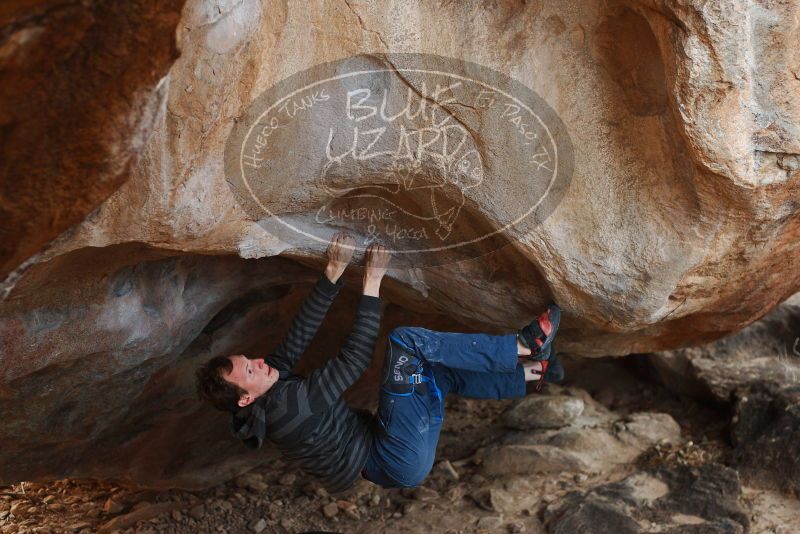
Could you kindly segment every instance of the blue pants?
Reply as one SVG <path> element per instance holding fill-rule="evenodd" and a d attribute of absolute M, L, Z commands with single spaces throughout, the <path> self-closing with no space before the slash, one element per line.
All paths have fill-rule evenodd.
<path fill-rule="evenodd" d="M 409 393 L 393 393 L 385 387 L 381 388 L 377 416 L 379 425 L 385 430 L 375 436 L 363 473 L 364 478 L 384 487 L 414 487 L 421 483 L 432 468 L 444 414 L 444 397 L 450 393 L 478 399 L 500 399 L 523 397 L 526 392 L 523 367 L 518 364 L 516 334 L 499 335 L 439 332 L 419 327 L 402 327 L 392 330 L 386 352 L 402 350 L 423 375 L 424 387 L 417 386 Z"/>

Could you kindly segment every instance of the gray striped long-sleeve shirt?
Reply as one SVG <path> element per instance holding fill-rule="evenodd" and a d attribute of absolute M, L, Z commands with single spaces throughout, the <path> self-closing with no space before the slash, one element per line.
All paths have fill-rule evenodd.
<path fill-rule="evenodd" d="M 313 338 L 333 300 L 344 283 L 340 278 L 335 285 L 323 274 L 304 302 L 281 343 L 264 361 L 279 371 L 279 380 L 263 395 L 234 414 L 231 429 L 250 448 L 260 448 L 265 438 L 275 444 L 285 458 L 307 473 L 316 476 L 330 492 L 343 491 L 354 483 L 365 463 L 372 440 L 373 419 L 371 414 L 350 410 L 341 397 L 342 393 L 357 380 L 370 363 L 379 331 L 381 310 L 379 298 L 365 295 L 360 296 L 356 317 L 350 334 L 339 355 L 305 378 L 294 375 L 290 372 Z"/>

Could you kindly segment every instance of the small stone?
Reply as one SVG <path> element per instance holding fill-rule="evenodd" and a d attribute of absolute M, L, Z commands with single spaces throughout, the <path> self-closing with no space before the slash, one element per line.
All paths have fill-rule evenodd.
<path fill-rule="evenodd" d="M 51 494 L 46 496 L 45 496 L 42 500 L 43 503 L 48 504 L 56 499 L 56 496 L 55 496 Z"/>
<path fill-rule="evenodd" d="M 259 519 L 253 522 L 250 527 L 251 530 L 257 533 L 259 533 L 265 530 L 267 526 L 267 521 L 263 518 L 259 518 Z"/>
<path fill-rule="evenodd" d="M 111 497 L 109 497 L 105 502 L 103 506 L 103 511 L 108 514 L 118 514 L 122 512 L 125 508 L 122 504 Z M 50 509 L 55 509 L 53 505 Z"/>
<path fill-rule="evenodd" d="M 381 501 L 381 495 L 377 493 L 376 493 L 371 496 L 371 497 L 369 501 L 369 504 L 374 507 L 379 505 Z"/>
<path fill-rule="evenodd" d="M 404 515 L 412 514 L 416 512 L 420 509 L 421 505 L 419 502 L 412 501 L 404 503 L 402 511 Z"/>
<path fill-rule="evenodd" d="M 587 481 L 589 476 L 583 473 L 579 473 L 574 476 L 574 481 L 579 484 L 581 484 Z"/>
<path fill-rule="evenodd" d="M 525 524 L 520 522 L 512 521 L 506 525 L 507 531 L 511 534 L 517 534 L 524 533 L 526 530 Z"/>
<path fill-rule="evenodd" d="M 487 479 L 483 476 L 477 473 L 471 476 L 470 480 L 471 482 L 476 485 L 481 485 L 487 482 Z"/>
<path fill-rule="evenodd" d="M 64 505 L 61 503 L 56 502 L 56 503 L 51 504 L 48 509 L 54 511 L 60 511 L 64 510 Z"/>
<path fill-rule="evenodd" d="M 322 511 L 324 516 L 328 518 L 332 518 L 338 514 L 339 508 L 336 502 L 331 502 L 323 506 Z"/>
<path fill-rule="evenodd" d="M 337 503 L 338 508 L 342 510 L 350 517 L 355 519 L 359 519 L 360 517 L 357 507 L 354 503 L 344 500 L 338 500 Z"/>
<path fill-rule="evenodd" d="M 437 471 L 449 480 L 454 481 L 459 481 L 459 475 L 451 463 L 447 460 L 443 460 L 437 464 Z"/>
<path fill-rule="evenodd" d="M 373 491 L 374 485 L 368 481 L 364 479 L 359 479 L 354 485 L 348 492 L 351 495 L 355 495 L 354 499 L 355 498 L 371 493 Z"/>
<path fill-rule="evenodd" d="M 96 503 L 89 501 L 91 502 L 85 502 L 80 505 L 77 509 L 83 512 L 87 512 L 93 509 L 95 509 L 96 505 Z"/>
<path fill-rule="evenodd" d="M 499 528 L 503 524 L 503 520 L 501 516 L 484 516 L 479 519 L 476 523 L 477 529 L 482 529 L 491 530 Z"/>
<path fill-rule="evenodd" d="M 315 493 L 318 497 L 322 498 L 326 498 L 328 497 L 328 493 L 326 489 L 321 487 L 320 487 L 316 489 Z"/>
<path fill-rule="evenodd" d="M 532 396 L 526 397 L 519 401 L 503 414 L 502 419 L 504 424 L 512 428 L 524 430 L 547 428 L 558 428 L 570 425 L 584 412 L 584 402 L 581 398 L 562 395 L 550 395 L 546 396 Z"/>
<path fill-rule="evenodd" d="M 183 517 L 182 513 L 178 510 L 173 510 L 171 513 L 171 517 L 176 521 L 180 521 Z"/>
<path fill-rule="evenodd" d="M 466 487 L 461 484 L 451 488 L 446 492 L 444 496 L 449 502 L 454 503 L 462 499 L 466 492 Z"/>
<path fill-rule="evenodd" d="M 201 520 L 205 515 L 205 507 L 203 504 L 199 504 L 192 507 L 189 511 L 189 515 L 193 518 L 197 520 Z"/>
<path fill-rule="evenodd" d="M 440 498 L 439 493 L 432 489 L 423 486 L 419 486 L 421 487 L 416 488 L 413 495 L 413 498 L 419 501 L 427 502 L 436 500 Z"/>
<path fill-rule="evenodd" d="M 267 490 L 269 486 L 265 483 L 261 474 L 252 472 L 250 473 L 246 473 L 238 477 L 235 482 L 236 486 L 240 488 L 256 492 L 263 492 Z"/>
<path fill-rule="evenodd" d="M 288 518 L 285 518 L 280 521 L 280 524 L 284 529 L 291 530 L 293 524 L 292 520 Z"/>
<path fill-rule="evenodd" d="M 295 474 L 293 473 L 287 473 L 280 477 L 279 482 L 281 485 L 286 486 L 290 486 L 294 484 L 297 478 Z"/>
<path fill-rule="evenodd" d="M 493 511 L 500 512 L 508 512 L 513 513 L 519 511 L 518 508 L 517 500 L 513 494 L 505 490 L 498 488 L 490 488 L 486 497 L 486 501 L 488 505 Z"/>

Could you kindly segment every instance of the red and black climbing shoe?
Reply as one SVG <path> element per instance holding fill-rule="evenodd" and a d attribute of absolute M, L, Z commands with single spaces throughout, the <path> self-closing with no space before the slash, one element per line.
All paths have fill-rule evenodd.
<path fill-rule="evenodd" d="M 545 311 L 541 314 L 532 322 L 518 331 L 518 337 L 522 345 L 531 350 L 531 359 L 538 361 L 543 361 L 547 360 L 550 352 L 549 348 L 555 338 L 560 322 L 561 311 L 557 304 L 551 302 Z"/>
<path fill-rule="evenodd" d="M 563 381 L 565 376 L 565 371 L 563 366 L 557 357 L 555 343 L 551 343 L 546 350 L 546 359 L 538 360 L 541 366 L 541 370 L 536 373 L 540 375 L 535 385 L 535 391 L 540 391 L 544 382 L 559 383 Z"/>
<path fill-rule="evenodd" d="M 544 383 L 546 379 L 545 377 L 548 370 L 549 365 L 550 361 L 548 360 L 543 360 L 540 362 L 542 367 L 540 377 L 536 383 L 535 388 L 537 392 L 541 390 Z"/>
<path fill-rule="evenodd" d="M 537 391 L 541 389 L 543 382 L 547 382 L 559 384 L 565 379 L 565 369 L 561 362 L 558 358 L 556 353 L 555 344 L 551 345 L 552 352 L 548 360 L 541 362 L 544 364 L 542 373 L 542 377 L 536 386 Z"/>

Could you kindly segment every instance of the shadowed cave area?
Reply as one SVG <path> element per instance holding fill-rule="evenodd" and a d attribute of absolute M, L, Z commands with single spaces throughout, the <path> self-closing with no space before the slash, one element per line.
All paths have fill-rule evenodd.
<path fill-rule="evenodd" d="M 237 531 L 256 528 L 260 521 L 282 531 L 328 527 L 332 520 L 343 532 L 358 525 L 374 527 L 412 516 L 414 530 L 499 523 L 505 528 L 577 529 L 587 521 L 623 522 L 630 531 L 669 512 L 673 523 L 750 527 L 747 510 L 763 515 L 754 524 L 769 525 L 793 506 L 784 493 L 797 491 L 796 465 L 781 450 L 795 439 L 784 431 L 798 422 L 785 412 L 797 399 L 791 384 L 800 372 L 798 341 L 800 304 L 795 297 L 739 334 L 699 348 L 588 360 L 562 352 L 569 379 L 518 401 L 478 401 L 451 395 L 435 469 L 425 485 L 411 490 L 384 490 L 366 482 L 335 498 L 288 466 L 269 445 L 254 458 L 229 435 L 227 415 L 204 409 L 193 397 L 193 368 L 212 355 L 241 353 L 258 358 L 274 347 L 321 270 L 313 258 L 246 260 L 231 256 L 174 255 L 135 244 L 76 251 L 56 259 L 58 265 L 38 265 L 17 288 L 14 316 L 29 339 L 30 362 L 47 347 L 59 347 L 61 359 L 31 372 L 7 368 L 9 395 L 3 398 L 4 430 L 16 461 L 4 469 L 12 479 L 52 481 L 16 483 L 7 492 L 17 503 L 43 493 L 57 495 L 50 504 L 78 494 L 104 531 L 150 528 L 206 529 L 220 521 Z M 412 312 L 406 307 L 387 303 L 374 362 L 345 396 L 352 407 L 374 410 L 386 336 L 395 326 L 416 325 L 446 331 L 506 331 L 456 322 L 455 315 Z M 355 310 L 360 274 L 354 270 L 345 276 L 345 287 L 296 371 L 303 375 L 326 361 L 344 341 Z M 48 308 L 30 297 L 46 286 L 59 308 Z M 46 506 L 29 514 L 52 524 L 57 514 Z M 84 323 L 103 330 L 104 336 L 82 336 Z M 457 511 L 444 522 L 438 509 L 444 502 Z M 736 471 L 749 475 L 745 483 Z"/>

